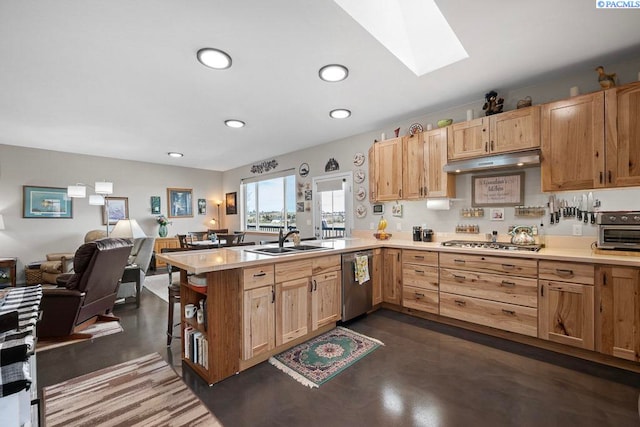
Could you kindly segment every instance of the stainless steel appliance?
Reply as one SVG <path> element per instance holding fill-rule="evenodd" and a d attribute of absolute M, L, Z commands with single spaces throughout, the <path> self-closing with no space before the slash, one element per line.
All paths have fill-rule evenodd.
<path fill-rule="evenodd" d="M 598 233 L 597 248 L 605 249 L 640 250 L 640 211 L 612 211 L 610 212 L 598 212 L 596 219 L 598 226 Z"/>
<path fill-rule="evenodd" d="M 362 251 L 342 255 L 342 322 L 347 321 L 367 312 L 372 308 L 372 293 L 373 289 L 372 280 L 373 251 Z M 356 259 L 361 256 L 366 256 L 369 275 L 370 279 L 363 283 L 359 283 L 356 279 L 355 267 Z"/>
<path fill-rule="evenodd" d="M 527 251 L 536 252 L 540 250 L 542 246 L 540 245 L 524 245 L 502 242 L 474 241 L 454 240 L 446 241 L 441 243 L 442 246 L 448 247 L 471 248 L 493 249 L 497 250 L 514 251 Z"/>

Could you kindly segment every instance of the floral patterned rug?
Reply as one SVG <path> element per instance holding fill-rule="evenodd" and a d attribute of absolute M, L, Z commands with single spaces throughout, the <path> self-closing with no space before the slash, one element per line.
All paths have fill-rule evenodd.
<path fill-rule="evenodd" d="M 384 344 L 380 341 L 358 333 L 343 327 L 336 327 L 335 329 L 294 347 L 269 359 L 270 363 L 302 384 L 312 388 L 318 387 L 332 378 L 365 356 Z"/>

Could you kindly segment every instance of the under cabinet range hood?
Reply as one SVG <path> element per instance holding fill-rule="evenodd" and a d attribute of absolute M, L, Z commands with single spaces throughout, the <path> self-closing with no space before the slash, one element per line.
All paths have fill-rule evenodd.
<path fill-rule="evenodd" d="M 540 164 L 540 150 L 531 150 L 522 152 L 510 153 L 471 159 L 467 159 L 458 161 L 451 161 L 444 166 L 443 170 L 448 173 L 463 173 L 477 171 L 513 168 L 532 166 Z"/>

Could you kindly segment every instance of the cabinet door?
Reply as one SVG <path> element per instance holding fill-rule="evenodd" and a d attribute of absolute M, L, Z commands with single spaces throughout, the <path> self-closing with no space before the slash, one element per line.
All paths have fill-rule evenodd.
<path fill-rule="evenodd" d="M 268 352 L 275 347 L 275 313 L 274 304 L 275 298 L 273 285 L 244 291 L 243 296 L 243 359 L 246 360 L 258 355 Z"/>
<path fill-rule="evenodd" d="M 179 239 L 174 237 L 170 238 L 166 238 L 156 238 L 154 245 L 154 249 L 155 253 L 161 253 L 161 249 L 166 248 L 180 248 Z M 156 268 L 166 267 L 166 263 L 157 259 L 156 260 Z"/>
<path fill-rule="evenodd" d="M 443 167 L 447 162 L 447 143 L 448 127 L 425 132 L 423 135 L 424 145 L 424 168 L 426 192 L 425 196 L 430 197 L 455 197 L 455 186 L 456 178 L 454 174 L 448 174 L 443 171 Z"/>
<path fill-rule="evenodd" d="M 596 313 L 596 351 L 633 361 L 640 361 L 640 269 L 628 267 L 599 267 L 597 275 L 597 282 L 596 287 L 598 306 Z"/>
<path fill-rule="evenodd" d="M 383 262 L 382 249 L 374 249 L 373 252 L 372 281 L 373 291 L 372 289 L 373 301 L 373 305 L 382 303 L 382 280 L 383 268 L 382 264 Z"/>
<path fill-rule="evenodd" d="M 369 182 L 369 201 L 373 203 L 377 201 L 377 197 L 376 184 L 377 177 L 376 175 L 377 169 L 375 161 L 375 145 L 370 147 L 368 151 L 368 166 L 369 178 L 368 176 Z"/>
<path fill-rule="evenodd" d="M 605 161 L 604 142 L 604 95 L 601 91 L 593 94 L 579 96 L 566 100 L 545 104 L 542 108 L 541 118 L 542 128 L 542 158 L 541 162 L 542 192 L 555 191 L 589 189 L 603 186 L 604 182 L 600 184 L 600 172 L 604 170 Z"/>
<path fill-rule="evenodd" d="M 495 115 L 489 117 L 490 125 L 489 140 L 490 138 L 489 146 L 492 153 L 500 153 L 525 150 L 540 147 L 540 106 L 532 107 L 511 111 Z"/>
<path fill-rule="evenodd" d="M 302 278 L 276 284 L 276 345 L 278 346 L 293 340 L 307 334 L 308 330 L 308 304 L 309 294 L 311 290 L 309 278 Z"/>
<path fill-rule="evenodd" d="M 315 330 L 330 323 L 334 323 L 341 319 L 341 275 L 339 271 L 334 271 L 311 277 L 313 286 L 311 307 L 311 329 Z"/>
<path fill-rule="evenodd" d="M 400 137 L 395 139 L 383 141 L 375 144 L 375 152 L 374 156 L 376 165 L 376 199 L 379 201 L 394 201 L 402 198 L 402 141 Z"/>
<path fill-rule="evenodd" d="M 560 343 L 590 350 L 594 350 L 594 286 L 586 285 L 540 280 L 538 331 L 540 338 Z"/>
<path fill-rule="evenodd" d="M 618 88 L 606 91 L 605 95 L 606 107 L 606 160 L 607 166 L 603 178 L 607 186 L 640 186 L 640 128 L 637 121 L 640 116 L 640 83 L 635 83 Z"/>
<path fill-rule="evenodd" d="M 383 301 L 389 303 L 399 305 L 401 304 L 402 294 L 402 283 L 401 276 L 402 272 L 401 257 L 401 251 L 398 249 L 383 249 L 383 268 L 382 283 Z"/>
<path fill-rule="evenodd" d="M 424 157 L 423 153 L 424 147 L 423 133 L 418 133 L 413 135 L 407 136 L 402 138 L 403 150 L 403 168 L 402 172 L 403 178 L 402 185 L 403 199 L 419 199 L 425 197 L 424 184 Z"/>
<path fill-rule="evenodd" d="M 448 159 L 453 160 L 483 156 L 488 154 L 489 150 L 489 137 L 488 118 L 480 118 L 474 120 L 458 123 L 451 125 L 448 134 Z"/>

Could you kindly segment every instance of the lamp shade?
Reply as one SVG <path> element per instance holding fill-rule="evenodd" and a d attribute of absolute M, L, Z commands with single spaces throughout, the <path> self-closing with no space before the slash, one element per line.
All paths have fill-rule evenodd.
<path fill-rule="evenodd" d="M 4 215 L 0 214 L 0 230 L 4 230 L 5 228 L 4 219 L 3 221 L 3 216 Z"/>
<path fill-rule="evenodd" d="M 100 194 L 112 194 L 113 192 L 113 183 L 111 182 L 102 181 L 102 182 L 97 181 L 96 183 L 95 181 L 95 193 Z"/>
<path fill-rule="evenodd" d="M 113 230 L 110 234 L 110 237 L 117 238 L 138 238 L 147 237 L 145 233 L 138 224 L 136 220 L 123 219 L 118 221 L 115 226 Z"/>
<path fill-rule="evenodd" d="M 105 204 L 105 200 L 103 196 L 98 194 L 94 194 L 89 196 L 89 205 L 97 205 L 101 206 Z"/>
<path fill-rule="evenodd" d="M 82 185 L 72 185 L 67 187 L 67 195 L 72 198 L 85 198 L 86 196 L 86 186 Z"/>

